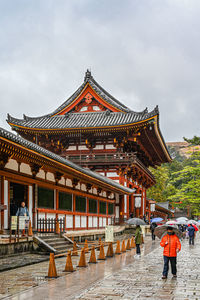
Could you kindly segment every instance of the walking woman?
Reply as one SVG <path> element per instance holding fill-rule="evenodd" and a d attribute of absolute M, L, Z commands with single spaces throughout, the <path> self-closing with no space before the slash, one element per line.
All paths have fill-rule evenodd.
<path fill-rule="evenodd" d="M 140 250 L 140 246 L 142 242 L 142 238 L 141 233 L 142 231 L 140 225 L 137 225 L 136 228 L 135 236 L 136 252 L 137 256 L 140 256 L 141 252 Z"/>

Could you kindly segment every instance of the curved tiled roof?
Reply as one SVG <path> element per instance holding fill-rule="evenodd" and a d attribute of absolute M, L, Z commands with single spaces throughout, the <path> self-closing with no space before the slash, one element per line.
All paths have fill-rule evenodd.
<path fill-rule="evenodd" d="M 129 113 L 117 112 L 110 112 L 110 111 L 87 113 L 69 113 L 65 115 L 53 116 L 54 117 L 47 116 L 36 118 L 32 118 L 26 117 L 23 119 L 18 119 L 14 118 L 9 115 L 7 121 L 11 124 L 24 127 L 42 129 L 66 129 L 84 128 L 103 127 L 107 127 L 121 125 L 126 125 L 143 121 L 147 120 L 152 117 L 158 114 L 158 109 L 157 107 L 152 111 L 148 113 L 146 109 L 143 113 L 127 112 Z"/>
<path fill-rule="evenodd" d="M 64 165 L 82 173 L 91 177 L 98 180 L 102 181 L 102 183 L 104 183 L 108 184 L 129 194 L 134 192 L 134 189 L 132 189 L 125 187 L 114 181 L 104 176 L 100 175 L 100 174 L 84 168 L 56 154 L 45 149 L 45 148 L 41 147 L 36 144 L 29 141 L 10 132 L 2 128 L 0 128 L 0 137 L 4 138 L 8 140 L 26 148 L 32 150 L 37 153 L 44 155 L 48 160 L 48 158 L 52 159 L 56 162 L 62 163 Z"/>
<path fill-rule="evenodd" d="M 63 110 L 66 107 L 70 105 L 83 90 L 87 84 L 88 83 L 89 83 L 93 90 L 102 98 L 108 103 L 120 110 L 125 112 L 129 112 L 132 111 L 118 100 L 116 99 L 105 90 L 96 82 L 92 76 L 90 71 L 88 70 L 87 70 L 85 75 L 84 82 L 76 91 L 71 97 L 70 97 L 60 106 L 51 114 L 50 113 L 51 116 L 56 114 Z"/>

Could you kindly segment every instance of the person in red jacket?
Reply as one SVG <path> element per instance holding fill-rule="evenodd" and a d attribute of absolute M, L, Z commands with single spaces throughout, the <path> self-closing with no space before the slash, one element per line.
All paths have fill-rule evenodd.
<path fill-rule="evenodd" d="M 164 247 L 163 255 L 164 259 L 164 263 L 163 274 L 162 279 L 166 279 L 168 275 L 169 267 L 169 260 L 171 264 L 171 269 L 173 277 L 177 277 L 177 273 L 176 262 L 177 253 L 181 250 L 181 244 L 178 237 L 175 234 L 172 227 L 168 227 L 167 230 L 167 234 L 164 236 L 163 237 L 160 243 L 161 246 Z"/>

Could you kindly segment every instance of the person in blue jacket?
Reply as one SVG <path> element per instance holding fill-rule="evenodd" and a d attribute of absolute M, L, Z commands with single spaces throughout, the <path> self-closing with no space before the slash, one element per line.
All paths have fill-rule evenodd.
<path fill-rule="evenodd" d="M 189 224 L 188 227 L 187 232 L 188 230 L 189 236 L 189 245 L 192 245 L 190 244 L 194 245 L 194 240 L 195 232 L 195 228 L 191 225 L 193 224 Z"/>
<path fill-rule="evenodd" d="M 25 203 L 23 200 L 21 203 L 21 207 L 19 207 L 17 211 L 16 216 L 28 216 L 29 218 L 29 213 L 27 207 L 26 208 Z"/>

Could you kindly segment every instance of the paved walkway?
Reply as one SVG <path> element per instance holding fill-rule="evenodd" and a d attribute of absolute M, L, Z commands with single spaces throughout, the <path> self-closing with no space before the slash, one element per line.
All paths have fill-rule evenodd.
<path fill-rule="evenodd" d="M 172 279 L 170 272 L 167 280 L 161 280 L 163 263 L 162 250 L 158 245 L 158 239 L 154 245 L 150 240 L 146 242 L 145 246 L 142 251 L 142 256 L 139 260 L 134 258 L 135 251 L 132 250 L 121 255 L 110 258 L 105 262 L 99 262 L 98 264 L 90 265 L 88 268 L 80 269 L 74 273 L 65 275 L 55 280 L 51 280 L 35 288 L 31 287 L 29 290 L 7 298 L 15 300 L 35 299 L 39 300 L 54 299 L 58 300 L 65 299 L 79 299 L 83 300 L 98 299 L 122 299 L 126 300 L 131 299 L 176 300 L 180 299 L 184 300 L 195 299 L 200 299 L 200 239 L 198 235 L 195 246 L 189 246 L 187 240 L 182 242 L 182 250 L 178 257 L 178 275 L 177 279 Z"/>

